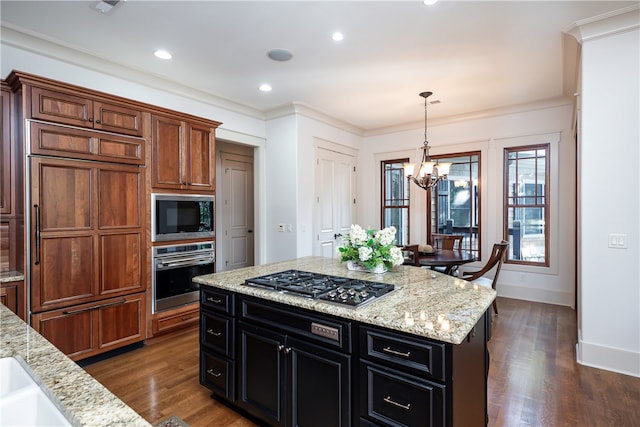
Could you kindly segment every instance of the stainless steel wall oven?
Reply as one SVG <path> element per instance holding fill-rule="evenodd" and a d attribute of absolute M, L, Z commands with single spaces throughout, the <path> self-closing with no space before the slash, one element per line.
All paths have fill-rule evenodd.
<path fill-rule="evenodd" d="M 192 282 L 192 278 L 196 276 L 213 273 L 215 256 L 213 242 L 197 243 L 153 247 L 153 273 L 152 277 L 153 287 L 153 313 L 159 312 L 199 301 L 199 285 Z"/>

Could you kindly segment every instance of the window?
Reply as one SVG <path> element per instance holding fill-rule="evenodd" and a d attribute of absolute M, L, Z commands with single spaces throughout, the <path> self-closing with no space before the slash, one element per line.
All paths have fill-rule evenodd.
<path fill-rule="evenodd" d="M 382 203 L 381 222 L 382 228 L 393 226 L 396 228 L 396 244 L 401 245 L 408 244 L 409 228 L 409 184 L 404 174 L 403 165 L 409 162 L 409 159 L 399 159 L 395 160 L 381 161 L 382 171 L 382 181 L 381 185 L 382 193 Z"/>
<path fill-rule="evenodd" d="M 549 213 L 548 187 L 549 179 L 549 144 L 521 147 L 505 148 L 504 155 L 505 186 L 504 191 L 505 209 L 504 213 L 505 223 L 505 233 L 510 243 L 508 256 L 506 262 L 549 266 L 548 237 L 549 223 L 548 219 Z"/>
<path fill-rule="evenodd" d="M 445 234 L 463 234 L 462 249 L 472 252 L 479 258 L 480 215 L 479 210 L 480 193 L 478 187 L 480 167 L 479 161 L 481 152 L 466 153 L 451 155 L 431 156 L 441 162 L 448 162 L 452 163 L 447 179 L 439 181 L 435 190 L 431 192 L 431 199 L 427 201 L 430 212 L 429 241 L 432 233 Z"/>

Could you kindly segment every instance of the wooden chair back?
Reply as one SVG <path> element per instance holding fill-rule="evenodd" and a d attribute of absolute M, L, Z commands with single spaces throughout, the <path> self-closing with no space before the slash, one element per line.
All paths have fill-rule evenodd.
<path fill-rule="evenodd" d="M 500 271 L 503 263 L 504 257 L 509 245 L 507 241 L 503 240 L 499 243 L 494 244 L 491 255 L 489 259 L 482 269 L 476 272 L 464 272 L 461 278 L 467 281 L 476 283 L 480 285 L 493 288 L 495 291 Z M 482 277 L 495 268 L 495 272 L 493 278 Z M 497 303 L 494 299 L 493 303 L 493 307 L 496 314 L 498 314 Z"/>
<path fill-rule="evenodd" d="M 434 233 L 432 236 L 432 246 L 435 248 L 445 250 L 460 250 L 462 247 L 462 241 L 464 237 L 463 235 L 455 234 L 438 234 Z"/>
<path fill-rule="evenodd" d="M 404 260 L 403 265 L 409 265 L 420 266 L 419 257 L 419 253 L 418 244 L 413 244 L 411 245 L 405 245 L 401 247 L 404 256 Z"/>

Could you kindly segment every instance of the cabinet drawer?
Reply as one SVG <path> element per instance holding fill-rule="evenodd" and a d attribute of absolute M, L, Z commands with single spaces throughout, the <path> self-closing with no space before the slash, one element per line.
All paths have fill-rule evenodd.
<path fill-rule="evenodd" d="M 202 286 L 200 296 L 201 300 L 200 301 L 204 307 L 226 314 L 233 315 L 233 294 L 225 291 L 213 288 L 205 289 L 205 286 Z"/>
<path fill-rule="evenodd" d="M 234 324 L 232 319 L 207 313 L 202 311 L 201 320 L 201 343 L 226 356 L 233 357 L 233 348 Z"/>
<path fill-rule="evenodd" d="M 218 356 L 205 351 L 201 351 L 200 358 L 200 383 L 211 390 L 224 397 L 230 400 L 234 401 L 234 386 L 235 382 L 234 377 L 233 362 L 223 357 Z"/>
<path fill-rule="evenodd" d="M 187 327 L 198 323 L 199 315 L 199 309 L 196 307 L 195 309 L 183 310 L 178 310 L 175 314 L 163 313 L 157 315 L 153 322 L 153 335 L 155 335 L 169 331 Z"/>
<path fill-rule="evenodd" d="M 360 407 L 360 415 L 384 426 L 445 426 L 445 386 L 406 375 L 394 370 L 371 364 L 362 361 L 360 376 L 361 380 Z"/>
<path fill-rule="evenodd" d="M 367 327 L 361 327 L 360 337 L 361 354 L 373 360 L 386 362 L 401 369 L 408 369 L 426 374 L 436 379 L 445 381 L 444 363 L 445 345 L 424 339 L 414 339 L 387 331 L 383 331 Z"/>

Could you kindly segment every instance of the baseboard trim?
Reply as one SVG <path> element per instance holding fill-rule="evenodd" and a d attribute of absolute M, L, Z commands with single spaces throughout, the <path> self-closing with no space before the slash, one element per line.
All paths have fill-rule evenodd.
<path fill-rule="evenodd" d="M 640 353 L 622 349 L 604 346 L 586 342 L 579 340 L 576 346 L 576 353 L 577 363 L 587 366 L 636 377 L 640 377 Z"/>
<path fill-rule="evenodd" d="M 497 288 L 498 296 L 515 299 L 559 305 L 575 308 L 574 305 L 575 300 L 573 292 L 567 292 L 541 289 L 517 286 L 499 283 Z"/>

